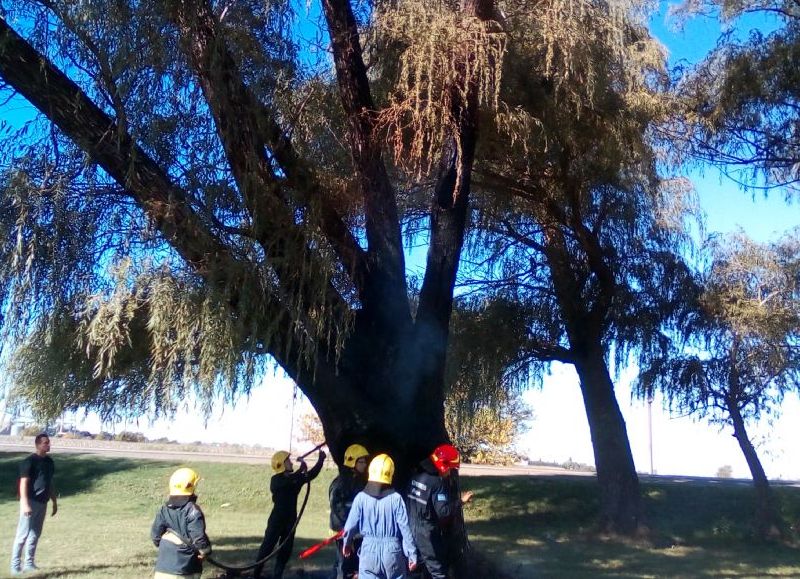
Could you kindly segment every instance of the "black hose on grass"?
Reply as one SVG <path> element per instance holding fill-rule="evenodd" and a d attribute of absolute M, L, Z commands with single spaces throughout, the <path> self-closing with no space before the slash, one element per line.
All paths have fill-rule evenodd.
<path fill-rule="evenodd" d="M 263 558 L 250 564 L 241 566 L 224 564 L 217 561 L 209 555 L 204 560 L 226 572 L 220 578 L 225 579 L 241 577 L 243 572 L 253 569 L 257 566 L 263 564 L 277 554 L 281 548 L 294 533 L 304 512 L 309 498 L 311 482 L 309 479 L 306 484 L 306 492 L 299 512 L 289 534 L 280 542 L 276 546 L 273 551 Z"/>

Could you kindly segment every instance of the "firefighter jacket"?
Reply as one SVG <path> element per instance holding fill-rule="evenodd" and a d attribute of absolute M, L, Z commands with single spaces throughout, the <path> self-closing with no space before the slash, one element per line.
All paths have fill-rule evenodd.
<path fill-rule="evenodd" d="M 368 576 L 401 577 L 406 575 L 408 562 L 417 563 L 417 551 L 408 522 L 407 510 L 403 498 L 393 488 L 377 483 L 368 483 L 363 491 L 357 494 L 344 526 L 344 545 L 352 545 L 355 536 L 359 534 L 364 537 L 359 552 L 359 573 Z"/>
<path fill-rule="evenodd" d="M 198 558 L 198 553 L 205 555 L 211 553 L 211 544 L 205 530 L 205 519 L 200 507 L 196 505 L 196 496 L 170 496 L 167 502 L 157 513 L 151 529 L 151 537 L 154 544 L 159 549 L 155 570 L 165 573 L 180 575 L 186 575 L 202 572 L 202 561 Z"/>
<path fill-rule="evenodd" d="M 342 530 L 356 495 L 364 489 L 366 482 L 365 476 L 358 473 L 355 470 L 344 467 L 340 473 L 331 483 L 329 489 L 330 513 L 330 528 L 334 531 L 338 531 Z"/>
<path fill-rule="evenodd" d="M 273 520 L 276 524 L 285 521 L 294 522 L 297 515 L 297 499 L 304 484 L 316 478 L 322 469 L 325 455 L 320 453 L 316 464 L 308 470 L 301 466 L 298 470 L 290 473 L 285 472 L 273 475 L 270 482 L 270 489 L 272 496 L 273 508 L 269 518 L 271 525 Z"/>
<path fill-rule="evenodd" d="M 440 477 L 431 460 L 427 459 L 420 464 L 420 470 L 412 479 L 408 488 L 407 497 L 410 523 L 421 561 L 423 562 L 429 576 L 433 579 L 446 579 L 452 554 L 453 524 L 460 516 L 460 496 L 458 490 L 457 474 L 453 473 L 448 477 Z"/>
<path fill-rule="evenodd" d="M 442 530 L 450 525 L 457 513 L 460 505 L 460 498 L 454 484 L 454 479 L 444 478 L 439 475 L 429 458 L 420 463 L 420 470 L 412 479 L 409 486 L 407 496 L 411 526 Z"/>

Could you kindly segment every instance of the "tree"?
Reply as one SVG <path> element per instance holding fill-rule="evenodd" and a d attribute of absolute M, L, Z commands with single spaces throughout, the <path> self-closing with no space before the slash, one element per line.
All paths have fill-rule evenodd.
<path fill-rule="evenodd" d="M 640 394 L 646 395 L 656 389 L 665 393 L 671 408 L 696 414 L 713 422 L 731 427 L 748 465 L 756 492 L 755 528 L 759 535 L 766 536 L 783 530 L 767 478 L 745 424 L 777 413 L 785 393 L 800 387 L 800 300 L 800 238 L 796 230 L 771 245 L 758 245 L 741 233 L 715 239 L 710 246 L 711 261 L 700 282 L 703 290 L 696 304 L 696 321 L 687 325 L 682 348 L 668 357 L 658 359 L 640 375 L 638 387 Z"/>
<path fill-rule="evenodd" d="M 647 360 L 665 344 L 658 332 L 679 320 L 680 295 L 692 288 L 687 268 L 676 255 L 688 242 L 682 223 L 693 209 L 692 193 L 679 182 L 663 179 L 658 175 L 652 128 L 667 119 L 664 56 L 649 36 L 642 22 L 624 6 L 596 3 L 562 20 L 529 6 L 517 14 L 520 23 L 509 22 L 509 68 L 527 73 L 508 72 L 501 99 L 515 114 L 514 128 L 528 120 L 536 128 L 520 132 L 513 146 L 487 140 L 475 168 L 476 204 L 484 221 L 480 243 L 471 251 L 464 282 L 473 294 L 504 303 L 495 309 L 496 327 L 516 335 L 516 364 L 543 372 L 543 365 L 556 360 L 576 367 L 591 433 L 601 497 L 601 527 L 628 533 L 638 530 L 643 519 L 639 485 L 625 423 L 614 393 L 611 364 L 618 369 L 634 359 Z M 518 49 L 525 46 L 550 47 L 542 52 Z M 551 36 L 550 43 L 537 39 L 537 35 Z M 497 126 L 498 135 L 508 128 Z"/>
<path fill-rule="evenodd" d="M 454 280 L 464 236 L 481 90 L 490 89 L 486 59 L 503 55 L 486 48 L 500 33 L 489 0 L 438 5 L 427 13 L 429 21 L 468 31 L 474 43 L 444 46 L 452 72 L 431 97 L 449 104 L 430 145 L 440 159 L 424 187 L 430 219 L 430 248 L 416 312 L 412 312 L 405 270 L 398 191 L 380 134 L 384 116 L 405 119 L 401 105 L 375 101 L 381 93 L 368 76 L 358 16 L 346 0 L 321 2 L 336 73 L 335 85 L 301 71 L 287 4 L 242 2 L 224 6 L 193 0 L 173 4 L 109 2 L 74 3 L 42 0 L 3 5 L 6 16 L 0 23 L 0 75 L 6 84 L 36 106 L 49 121 L 30 139 L 3 141 L 11 159 L 3 178 L 3 301 L 7 334 L 19 344 L 15 376 L 42 410 L 83 405 L 105 412 L 169 411 L 194 383 L 208 402 L 217 391 L 228 397 L 247 384 L 267 353 L 301 386 L 317 411 L 334 454 L 339 458 L 349 441 L 367 438 L 406 467 L 445 439 L 443 377 Z M 333 152 L 323 138 L 297 139 L 315 120 L 299 120 L 312 97 L 331 107 L 342 131 Z M 400 10 L 378 4 L 368 21 L 377 32 L 384 21 L 396 24 L 395 53 L 414 55 L 415 46 L 402 46 L 405 31 Z M 397 98 L 412 89 L 398 85 Z"/>
<path fill-rule="evenodd" d="M 526 220 L 553 206 L 537 234 L 545 232 L 559 296 L 546 292 L 548 307 L 574 298 L 594 302 L 596 287 L 583 282 L 611 279 L 595 252 L 574 271 L 563 260 L 576 240 L 592 237 L 577 213 L 565 221 L 560 204 L 601 217 L 618 206 L 594 201 L 607 187 L 613 200 L 628 194 L 615 180 L 653 160 L 641 143 L 653 101 L 648 78 L 659 59 L 637 17 L 641 6 L 556 0 L 546 7 L 533 2 L 508 4 L 505 18 L 492 0 L 373 2 L 357 12 L 348 0 L 321 0 L 320 9 L 335 76 L 306 66 L 310 51 L 292 18 L 290 2 L 182 0 L 170 3 L 111 0 L 0 0 L 0 79 L 39 110 L 42 117 L 3 139 L 0 274 L 4 343 L 18 344 L 13 375 L 28 399 L 45 413 L 86 406 L 104 413 L 170 412 L 192 387 L 208 405 L 242 392 L 270 356 L 296 381 L 316 409 L 337 460 L 352 440 L 366 440 L 397 458 L 399 474 L 447 438 L 444 411 L 446 362 L 455 282 L 465 243 L 478 255 L 494 216 L 514 217 L 509 180 L 524 183 Z M 601 409 L 592 418 L 606 520 L 623 531 L 638 521 L 638 489 L 626 437 L 598 343 L 606 337 L 606 307 L 613 292 L 600 295 L 589 337 L 572 345 L 599 388 L 586 390 L 587 408 Z M 424 276 L 418 287 L 407 280 L 404 240 L 422 235 L 429 246 Z M 545 309 L 531 309 L 548 335 L 564 353 L 564 326 Z M 567 309 L 569 329 L 582 328 L 581 313 Z M 473 169 L 478 161 L 487 171 L 478 187 Z M 614 156 L 626 151 L 639 159 L 632 164 Z M 553 349 L 528 349 L 549 357 Z M 516 60 L 503 58 L 511 47 Z"/>
<path fill-rule="evenodd" d="M 513 447 L 517 438 L 528 430 L 526 422 L 532 418 L 532 413 L 519 394 L 507 393 L 497 405 L 477 404 L 468 419 L 454 411 L 452 405 L 446 405 L 446 425 L 454 444 L 459 448 L 464 462 L 478 464 L 511 464 L 520 457 Z"/>
<path fill-rule="evenodd" d="M 716 476 L 718 478 L 723 478 L 727 479 L 732 478 L 733 473 L 731 465 L 723 465 L 717 469 Z"/>
<path fill-rule="evenodd" d="M 300 436 L 302 440 L 315 444 L 325 439 L 322 425 L 317 415 L 311 410 L 305 410 L 300 417 Z"/>
<path fill-rule="evenodd" d="M 800 180 L 800 144 L 796 129 L 800 116 L 800 78 L 796 64 L 800 58 L 800 7 L 795 0 L 779 0 L 730 2 L 718 0 L 689 0 L 683 4 L 683 12 L 689 16 L 697 14 L 718 15 L 726 22 L 733 23 L 733 29 L 723 35 L 715 48 L 699 65 L 682 72 L 675 93 L 687 112 L 675 134 L 687 138 L 690 152 L 703 162 L 716 164 L 741 184 L 753 186 L 755 176 L 767 187 L 786 186 L 795 191 Z M 769 31 L 753 30 L 742 40 L 734 34 L 737 18 L 754 14 L 761 17 Z"/>

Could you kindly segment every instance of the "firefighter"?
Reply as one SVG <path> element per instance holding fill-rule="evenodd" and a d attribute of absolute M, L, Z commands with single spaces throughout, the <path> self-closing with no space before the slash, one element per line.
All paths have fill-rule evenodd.
<path fill-rule="evenodd" d="M 330 528 L 334 533 L 342 530 L 356 495 L 364 488 L 367 482 L 368 451 L 364 446 L 357 444 L 352 444 L 345 450 L 343 465 L 338 476 L 331 483 L 329 490 L 330 512 Z M 351 556 L 344 558 L 343 551 L 344 544 L 343 539 L 336 540 L 337 554 L 335 566 L 335 579 L 351 579 L 356 576 L 358 569 L 358 551 L 361 542 L 361 538 L 355 538 Z"/>
<path fill-rule="evenodd" d="M 432 579 L 445 579 L 455 552 L 454 522 L 462 524 L 461 505 L 471 500 L 473 492 L 467 492 L 459 495 L 457 471 L 460 465 L 460 458 L 457 449 L 449 444 L 443 444 L 436 447 L 431 455 L 419 463 L 418 471 L 411 479 L 407 494 L 410 524 L 421 559 L 426 571 Z"/>
<path fill-rule="evenodd" d="M 271 463 L 274 473 L 270 482 L 270 489 L 272 496 L 273 508 L 269 517 L 264 537 L 256 559 L 261 560 L 272 552 L 277 544 L 282 543 L 276 558 L 273 579 L 281 579 L 287 563 L 291 555 L 294 541 L 294 528 L 297 515 L 297 499 L 303 485 L 317 477 L 322 468 L 326 455 L 321 449 L 316 463 L 309 471 L 302 457 L 298 459 L 299 467 L 295 472 L 289 453 L 285 451 L 278 451 L 273 455 Z M 254 567 L 254 577 L 260 577 L 264 564 Z"/>
<path fill-rule="evenodd" d="M 189 468 L 180 468 L 173 473 L 169 482 L 169 498 L 156 514 L 151 531 L 151 538 L 158 550 L 154 579 L 169 579 L 173 578 L 188 579 L 199 579 L 202 573 L 202 559 L 211 553 L 211 544 L 207 535 L 203 512 L 196 503 L 195 489 L 199 479 L 198 473 Z"/>
<path fill-rule="evenodd" d="M 402 496 L 391 487 L 395 468 L 393 460 L 387 454 L 379 454 L 370 462 L 368 481 L 363 491 L 359 492 L 355 498 L 344 526 L 343 553 L 346 558 L 352 555 L 355 536 L 359 534 L 363 536 L 359 554 L 358 579 L 402 579 L 406 577 L 409 570 L 414 571 L 417 563 L 417 553 L 409 526 L 406 506 Z"/>

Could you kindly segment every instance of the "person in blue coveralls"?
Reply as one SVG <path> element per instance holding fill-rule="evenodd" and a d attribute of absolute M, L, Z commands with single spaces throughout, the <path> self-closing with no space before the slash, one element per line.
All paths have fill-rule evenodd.
<path fill-rule="evenodd" d="M 393 460 L 387 454 L 378 454 L 370 463 L 368 473 L 368 481 L 364 489 L 355 497 L 344 527 L 344 542 L 343 553 L 345 557 L 350 556 L 354 539 L 358 533 L 363 537 L 359 553 L 359 564 L 358 575 L 359 579 L 404 579 L 409 572 L 417 568 L 417 552 L 408 522 L 408 517 L 404 498 L 391 487 L 395 468 Z"/>

